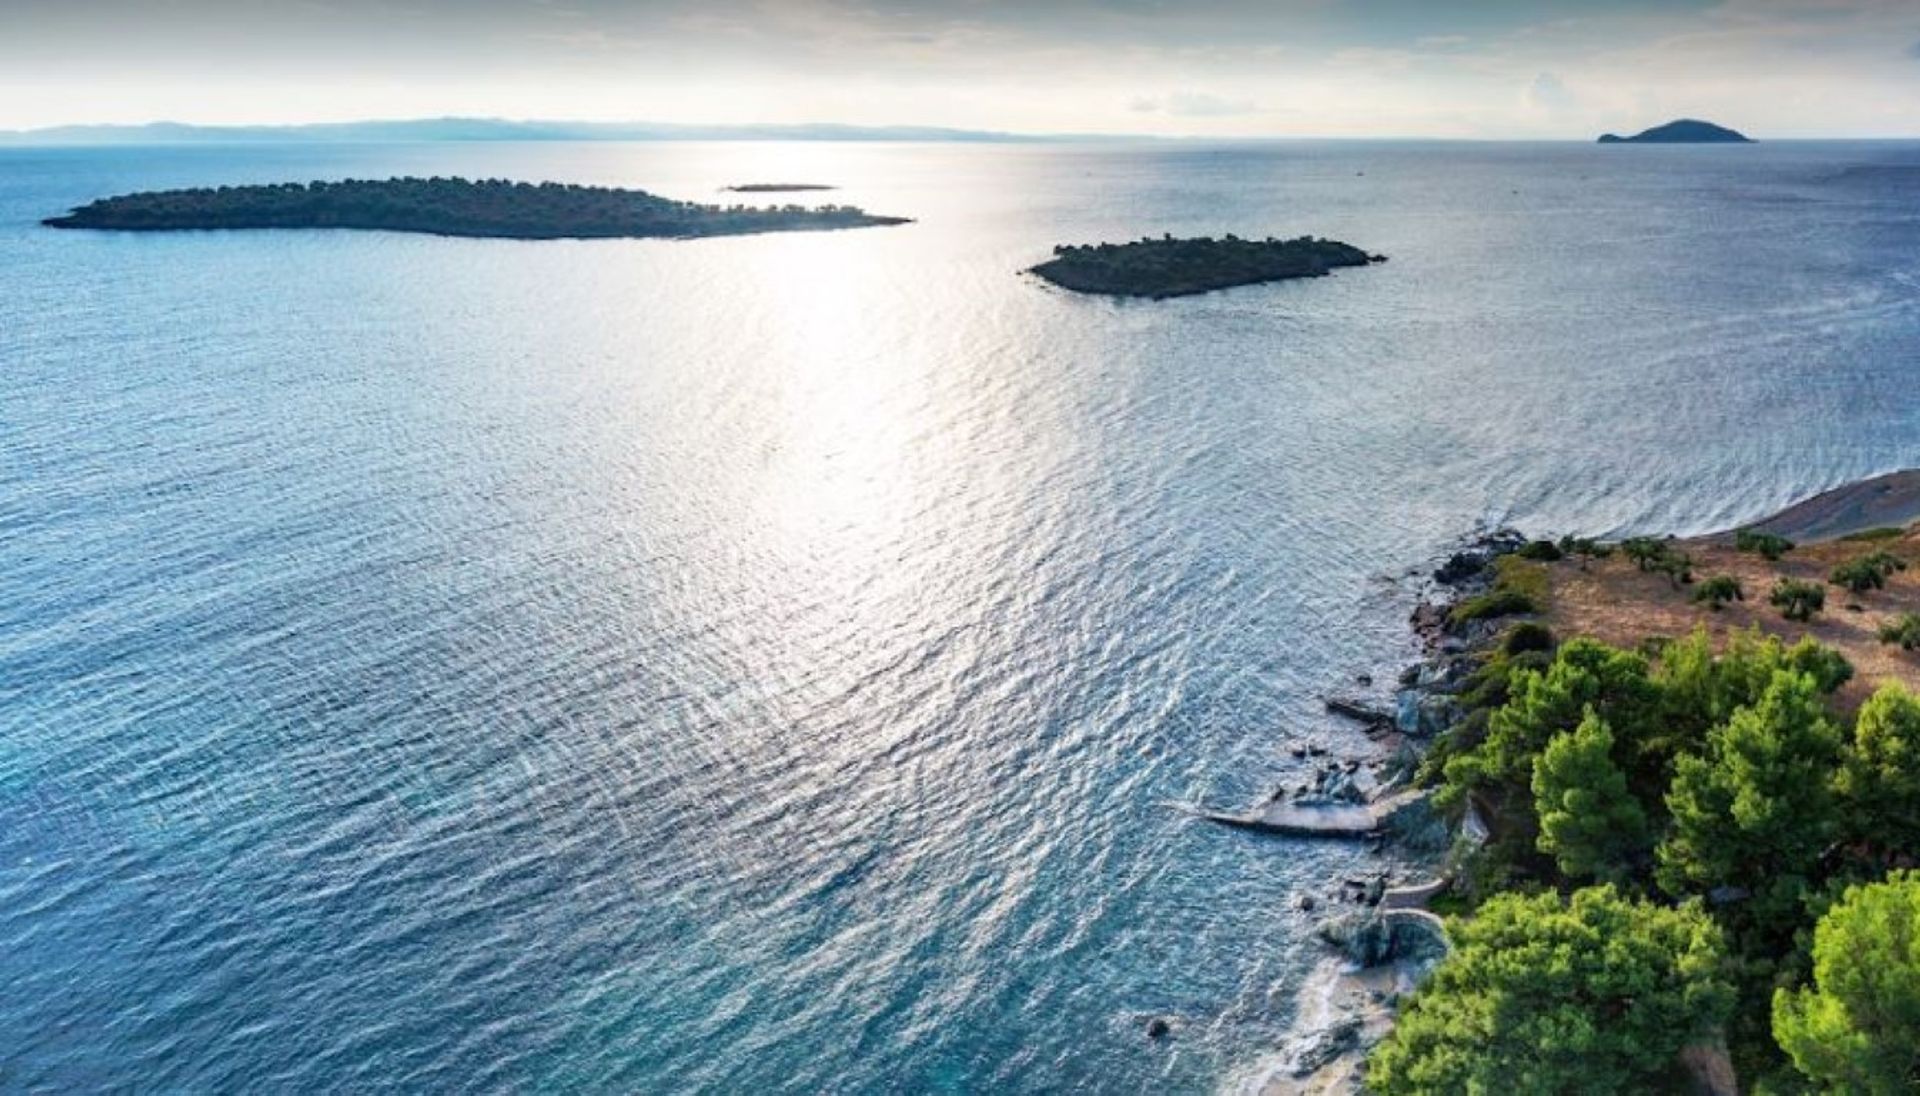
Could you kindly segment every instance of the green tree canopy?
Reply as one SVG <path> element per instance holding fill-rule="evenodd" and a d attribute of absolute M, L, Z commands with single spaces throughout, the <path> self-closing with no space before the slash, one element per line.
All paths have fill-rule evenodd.
<path fill-rule="evenodd" d="M 1556 734 L 1576 730 L 1590 707 L 1607 723 L 1611 731 L 1632 743 L 1649 734 L 1657 724 L 1661 707 L 1645 658 L 1584 638 L 1563 643 L 1545 672 L 1522 671 L 1509 683 L 1510 699 L 1489 716 L 1487 738 L 1474 749 L 1449 760 L 1444 773 L 1457 794 L 1463 788 L 1505 786 L 1525 791 L 1529 786 L 1535 757 Z"/>
<path fill-rule="evenodd" d="M 1838 789 L 1848 802 L 1847 825 L 1856 838 L 1888 851 L 1920 856 L 1920 700 L 1896 682 L 1883 685 L 1861 708 L 1855 723 L 1853 754 L 1838 776 Z"/>
<path fill-rule="evenodd" d="M 1555 894 L 1497 896 L 1471 918 L 1449 926 L 1455 949 L 1419 990 L 1369 1062 L 1368 1087 L 1385 1096 L 1420 1093 L 1612 1093 L 1657 1090 L 1681 1047 L 1724 1022 L 1733 994 L 1721 971 L 1724 953 L 1720 932 L 1696 905 L 1673 909 L 1624 898 L 1609 885 L 1578 891 L 1568 904 Z"/>
<path fill-rule="evenodd" d="M 1708 732 L 1706 754 L 1679 757 L 1667 803 L 1673 818 L 1669 836 L 1659 849 L 1661 884 L 1674 894 L 1725 886 L 1740 887 L 1750 891 L 1754 921 L 1770 925 L 1797 909 L 1810 870 L 1836 831 L 1836 813 L 1831 784 L 1841 760 L 1842 735 L 1825 713 L 1818 687 L 1810 675 L 1778 669 L 1758 702 L 1735 712 L 1726 724 Z"/>
<path fill-rule="evenodd" d="M 1674 752 L 1703 744 L 1708 730 L 1727 721 L 1736 710 L 1756 704 L 1779 671 L 1787 670 L 1812 676 L 1819 691 L 1830 694 L 1853 677 L 1853 668 L 1840 653 L 1807 637 L 1790 646 L 1754 627 L 1732 634 L 1723 652 L 1715 654 L 1711 637 L 1702 626 L 1686 638 L 1666 645 L 1653 676 L 1665 701 L 1659 741 Z"/>
<path fill-rule="evenodd" d="M 1631 860 L 1649 846 L 1646 814 L 1629 792 L 1627 776 L 1613 760 L 1614 739 L 1610 727 L 1589 708 L 1578 728 L 1555 736 L 1535 761 L 1532 782 L 1536 812 L 1540 825 L 1537 848 L 1554 857 L 1561 872 L 1572 879 L 1624 879 Z"/>
<path fill-rule="evenodd" d="M 1769 598 L 1770 604 L 1782 611 L 1782 615 L 1788 620 L 1802 622 L 1810 621 L 1814 614 L 1824 609 L 1825 599 L 1824 588 L 1814 583 L 1795 579 L 1781 578 L 1776 581 Z"/>
<path fill-rule="evenodd" d="M 1882 883 L 1854 887 L 1819 921 L 1814 934 L 1814 986 L 1796 991 L 1778 990 L 1773 998 L 1773 1027 L 1776 1040 L 1799 1069 L 1827 1091 L 1890 1096 L 1920 1092 L 1920 874 L 1902 871 Z"/>

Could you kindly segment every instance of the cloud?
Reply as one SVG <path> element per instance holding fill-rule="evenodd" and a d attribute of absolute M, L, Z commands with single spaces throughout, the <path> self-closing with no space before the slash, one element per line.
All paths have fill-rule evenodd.
<path fill-rule="evenodd" d="M 1578 106 L 1578 100 L 1557 75 L 1551 72 L 1539 72 L 1527 89 L 1527 102 L 1535 109 L 1548 112 L 1558 112 L 1572 109 Z"/>
<path fill-rule="evenodd" d="M 1207 93 L 1191 92 L 1175 92 L 1160 98 L 1141 97 L 1130 100 L 1129 109 L 1137 113 L 1158 113 L 1176 117 L 1223 117 L 1256 113 L 1260 109 L 1250 100 L 1227 98 Z"/>
<path fill-rule="evenodd" d="M 1920 41 L 1917 41 L 1908 46 L 1906 52 L 1909 57 L 1920 60 Z"/>

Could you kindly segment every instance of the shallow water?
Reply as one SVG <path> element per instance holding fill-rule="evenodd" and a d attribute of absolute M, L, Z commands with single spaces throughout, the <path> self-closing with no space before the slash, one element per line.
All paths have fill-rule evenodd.
<path fill-rule="evenodd" d="M 1405 657 L 1406 573 L 1483 520 L 1550 532 L 1697 531 L 1750 519 L 1811 491 L 1920 460 L 1920 144 L 1782 144 L 1727 148 L 1285 142 L 1267 145 L 480 145 L 0 151 L 0 737 L 0 1083 L 10 1088 L 816 1091 L 1208 1090 L 1275 1044 L 1313 951 L 1293 891 L 1372 862 L 1362 849 L 1260 838 L 1201 825 L 1169 804 L 1246 802 L 1282 779 L 1297 736 L 1358 745 L 1319 710 L 1321 693 Z M 634 185 L 685 198 L 767 177 L 844 183 L 835 199 L 920 219 L 899 229 L 693 241 L 508 242 L 316 231 L 132 236 L 48 231 L 35 220 L 106 193 L 163 186 L 400 173 L 488 175 Z M 1392 257 L 1333 277 L 1152 304 L 1072 297 L 1016 275 L 1054 244 L 1158 233 L 1327 234 Z M 1147 1014 L 1179 1018 L 1165 1044 L 1141 1036 Z"/>

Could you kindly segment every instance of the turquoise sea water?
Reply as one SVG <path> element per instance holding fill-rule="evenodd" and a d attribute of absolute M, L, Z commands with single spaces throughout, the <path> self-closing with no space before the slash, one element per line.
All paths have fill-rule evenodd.
<path fill-rule="evenodd" d="M 1373 863 L 1364 849 L 1257 839 L 1198 824 L 1169 803 L 1248 801 L 1287 775 L 1286 744 L 1304 735 L 1358 748 L 1320 709 L 1320 694 L 1406 658 L 1407 573 L 1483 520 L 1554 532 L 1693 531 L 1732 524 L 1851 478 L 1920 462 L 1920 144 L 1784 144 L 1734 148 L 1293 143 L 1262 145 L 480 145 L 0 151 L 0 975 L 0 1086 L 11 1089 L 841 1092 L 1208 1091 L 1275 1044 L 1312 947 L 1292 893 Z M 900 229 L 692 241 L 507 242 L 352 233 L 112 235 L 47 231 L 36 220 L 103 194 L 170 185 L 398 174 L 484 175 L 616 184 L 699 198 L 727 183 L 800 177 L 845 185 L 833 198 L 920 220 Z M 1053 245 L 1158 233 L 1328 234 L 1392 258 L 1336 277 L 1149 304 L 1070 297 L 1017 275 Z M 1172 1040 L 1142 1037 L 1147 1014 L 1177 1017 Z"/>

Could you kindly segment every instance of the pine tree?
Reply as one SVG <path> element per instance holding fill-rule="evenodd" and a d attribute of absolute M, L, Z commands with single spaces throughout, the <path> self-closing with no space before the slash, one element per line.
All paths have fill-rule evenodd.
<path fill-rule="evenodd" d="M 1648 842 L 1647 818 L 1640 805 L 1629 792 L 1627 776 L 1611 757 L 1615 739 L 1606 723 L 1589 708 L 1577 729 L 1556 736 L 1535 761 L 1532 786 L 1540 829 L 1537 848 L 1554 857 L 1562 873 L 1573 879 L 1623 879 L 1633 856 L 1644 850 Z"/>
<path fill-rule="evenodd" d="M 1672 831 L 1659 850 L 1661 884 L 1677 895 L 1720 887 L 1744 888 L 1750 895 L 1753 921 L 1774 928 L 1796 911 L 1808 874 L 1837 829 L 1832 780 L 1841 760 L 1841 734 L 1824 711 L 1818 686 L 1810 675 L 1779 669 L 1758 702 L 1735 712 L 1726 724 L 1708 732 L 1706 754 L 1679 757 L 1667 802 L 1672 815 Z"/>

